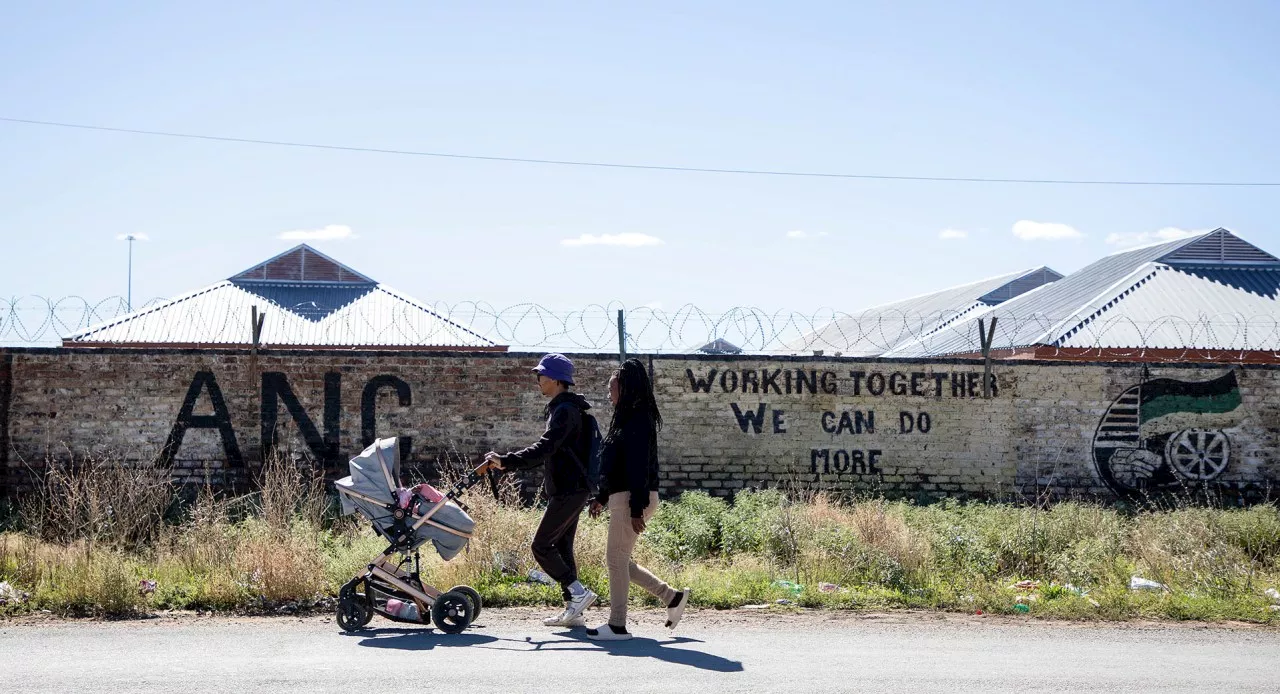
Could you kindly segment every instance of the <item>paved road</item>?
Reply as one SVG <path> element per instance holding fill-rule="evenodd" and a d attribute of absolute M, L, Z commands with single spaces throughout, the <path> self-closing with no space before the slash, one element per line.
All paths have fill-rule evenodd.
<path fill-rule="evenodd" d="M 882 691 L 1012 692 L 1119 691 L 1280 692 L 1280 631 L 1274 629 L 1144 625 L 1096 626 L 1007 619 L 896 614 L 875 616 L 828 613 L 781 615 L 747 612 L 693 612 L 675 635 L 666 634 L 657 613 L 641 613 L 636 640 L 600 646 L 570 631 L 543 629 L 535 611 L 492 611 L 485 614 L 476 628 L 452 636 L 375 619 L 367 631 L 344 635 L 328 617 L 242 619 L 185 617 L 124 622 L 0 621 L 0 692 L 283 692 L 608 692 Z"/>

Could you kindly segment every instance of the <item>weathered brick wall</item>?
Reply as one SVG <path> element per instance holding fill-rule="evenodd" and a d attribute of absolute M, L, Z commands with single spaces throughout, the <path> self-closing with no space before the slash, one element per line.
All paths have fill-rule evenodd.
<path fill-rule="evenodd" d="M 530 368 L 536 359 L 480 354 L 469 355 L 275 352 L 254 357 L 244 352 L 165 350 L 32 350 L 13 353 L 7 451 L 11 470 L 38 467 L 46 458 L 88 453 L 136 463 L 166 458 L 189 480 L 239 480 L 261 460 L 273 431 L 279 452 L 306 456 L 339 472 L 370 436 L 404 436 L 405 459 L 428 469 L 444 457 L 464 456 L 475 462 L 491 445 L 501 450 L 535 441 L 542 428 L 541 413 L 545 400 L 538 394 Z M 584 393 L 603 405 L 609 363 L 579 360 Z"/>
<path fill-rule="evenodd" d="M 818 482 L 824 487 L 878 492 L 901 496 L 1063 497 L 1084 496 L 1140 496 L 1158 491 L 1186 493 L 1208 487 L 1230 498 L 1265 498 L 1280 477 L 1275 455 L 1280 448 L 1280 370 L 1264 367 L 1145 368 L 1141 365 L 1006 362 L 995 364 L 992 398 L 982 398 L 982 364 L 969 361 L 790 360 L 726 358 L 663 362 L 656 382 L 674 427 L 666 453 L 670 486 L 733 489 L 760 483 Z M 1194 452 L 1198 441 L 1209 451 L 1203 463 Z M 1131 406 L 1125 399 L 1150 400 L 1143 406 Z M 1179 442 L 1187 444 L 1174 461 Z"/>
<path fill-rule="evenodd" d="M 782 357 L 657 357 L 651 363 L 666 422 L 660 444 L 665 492 L 702 488 L 721 495 L 747 487 L 799 484 L 909 496 L 1120 495 L 1209 486 L 1233 496 L 1263 497 L 1280 477 L 1276 459 L 1280 426 L 1280 371 L 1266 366 L 1152 368 L 1145 374 L 1141 365 L 996 363 L 991 398 L 982 397 L 982 364 L 970 361 L 912 362 Z M 278 449 L 322 461 L 336 471 L 372 436 L 403 435 L 411 460 L 426 468 L 448 455 L 476 461 L 488 449 L 508 450 L 534 441 L 541 430 L 543 404 L 530 370 L 538 355 L 308 351 L 232 352 L 228 351 L 51 349 L 0 351 L 0 459 L 10 471 L 38 465 L 48 457 L 91 453 L 131 461 L 170 460 L 189 480 L 243 478 L 275 440 Z M 595 403 L 602 425 L 610 418 L 605 383 L 616 362 L 609 356 L 578 355 L 579 390 Z"/>

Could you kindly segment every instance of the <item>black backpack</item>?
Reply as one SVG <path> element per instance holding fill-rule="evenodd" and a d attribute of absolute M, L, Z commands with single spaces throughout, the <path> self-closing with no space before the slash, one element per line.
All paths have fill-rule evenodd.
<path fill-rule="evenodd" d="M 603 440 L 597 420 L 592 414 L 582 412 L 584 434 L 589 438 L 587 449 L 587 462 L 585 469 L 589 491 L 593 496 L 597 494 L 601 487 L 601 453 Z"/>
<path fill-rule="evenodd" d="M 587 412 L 580 410 L 582 425 L 578 445 L 570 451 L 586 477 L 590 494 L 594 496 L 598 493 L 601 487 L 601 454 L 603 438 L 596 418 Z M 568 403 L 564 406 L 574 406 Z"/>

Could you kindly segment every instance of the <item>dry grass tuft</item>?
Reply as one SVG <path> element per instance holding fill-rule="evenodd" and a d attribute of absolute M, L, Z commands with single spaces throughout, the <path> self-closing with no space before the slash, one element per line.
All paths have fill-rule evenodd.
<path fill-rule="evenodd" d="M 130 463 L 102 456 L 87 456 L 63 460 L 49 459 L 36 477 L 34 490 L 19 504 L 19 516 L 24 527 L 40 537 L 53 542 L 67 543 L 79 540 L 130 548 L 142 547 L 154 540 L 160 531 L 166 511 L 174 501 L 175 490 L 170 470 L 150 464 Z"/>

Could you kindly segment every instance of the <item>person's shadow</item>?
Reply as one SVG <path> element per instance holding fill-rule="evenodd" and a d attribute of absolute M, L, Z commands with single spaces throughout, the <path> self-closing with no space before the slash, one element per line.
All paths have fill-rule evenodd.
<path fill-rule="evenodd" d="M 522 639 L 503 638 L 471 632 L 446 634 L 431 628 L 391 628 L 367 629 L 342 633 L 346 637 L 361 637 L 358 645 L 366 647 L 421 651 L 442 647 L 470 647 L 527 652 L 574 650 L 601 650 L 613 656 L 654 658 L 665 662 L 718 672 L 740 672 L 744 671 L 743 663 L 700 651 L 670 647 L 682 644 L 704 642 L 686 637 L 676 637 L 663 641 L 646 638 L 635 638 L 625 641 L 601 642 L 591 640 L 580 630 L 555 633 L 558 638 L 536 641 L 529 637 Z"/>
<path fill-rule="evenodd" d="M 669 647 L 674 645 L 690 643 L 704 643 L 699 640 L 686 637 L 674 637 L 664 641 L 638 637 L 623 641 L 593 641 L 582 631 L 561 632 L 557 635 L 567 637 L 563 642 L 568 641 L 576 642 L 602 650 L 613 656 L 654 658 L 665 662 L 718 672 L 743 672 L 744 668 L 741 662 L 701 651 Z"/>

